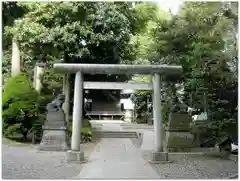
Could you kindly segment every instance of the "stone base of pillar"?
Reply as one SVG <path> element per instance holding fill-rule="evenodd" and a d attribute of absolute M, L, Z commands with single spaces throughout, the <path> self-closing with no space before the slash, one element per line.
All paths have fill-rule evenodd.
<path fill-rule="evenodd" d="M 84 156 L 84 152 L 71 150 L 68 150 L 66 156 L 67 162 L 80 163 L 86 163 L 87 161 Z"/>
<path fill-rule="evenodd" d="M 64 130 L 44 130 L 43 135 L 41 142 L 39 146 L 39 150 L 44 151 L 66 151 L 70 149 L 70 144 L 67 133 L 67 130 L 63 129 Z"/>
<path fill-rule="evenodd" d="M 166 152 L 152 152 L 150 158 L 149 162 L 153 164 L 167 163 L 171 163 L 173 161 L 169 161 L 168 158 L 168 153 Z"/>

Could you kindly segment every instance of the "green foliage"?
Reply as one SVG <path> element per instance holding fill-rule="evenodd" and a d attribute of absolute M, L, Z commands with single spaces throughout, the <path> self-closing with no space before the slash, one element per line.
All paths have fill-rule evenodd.
<path fill-rule="evenodd" d="M 46 108 L 48 103 L 49 103 L 57 97 L 57 95 L 61 94 L 62 92 L 62 79 L 63 75 L 55 72 L 54 71 L 50 69 L 46 69 L 41 77 L 42 88 L 40 94 L 39 105 L 38 109 L 39 115 L 39 121 L 44 124 L 44 120 L 46 120 L 47 111 Z"/>
<path fill-rule="evenodd" d="M 17 5 L 17 2 L 3 2 L 2 5 L 3 20 L 3 24 L 6 25 L 12 25 L 15 19 L 20 17 L 25 13 L 25 9 Z"/>
<path fill-rule="evenodd" d="M 131 35 L 142 31 L 152 18 L 156 19 L 157 6 L 153 3 L 137 3 L 135 8 L 133 2 L 101 2 L 97 3 L 81 2 L 19 2 L 15 5 L 25 10 L 25 14 L 21 17 L 17 18 L 13 23 L 4 27 L 4 37 L 12 37 L 16 38 L 20 45 L 22 54 L 21 58 L 24 63 L 24 68 L 29 71 L 33 68 L 36 62 L 41 61 L 55 62 L 80 63 L 99 63 L 116 64 L 121 62 L 132 63 L 136 56 L 134 44 L 130 43 Z M 126 81 L 126 76 L 118 76 L 113 75 L 101 76 L 92 76 L 86 75 L 86 80 L 91 79 L 98 79 L 95 81 L 108 80 L 115 81 L 120 79 Z M 61 82 L 56 81 L 56 83 L 53 87 Z M 6 66 L 2 67 L 7 70 Z M 72 77 L 71 81 L 75 80 Z"/>
<path fill-rule="evenodd" d="M 183 79 L 179 78 L 178 82 L 171 78 L 172 81 L 168 84 L 163 84 L 168 93 L 167 97 L 164 98 L 167 103 L 168 97 L 172 98 L 172 95 L 176 94 L 176 86 L 173 84 L 181 83 L 185 90 L 183 95 L 178 96 L 178 99 L 182 99 L 186 105 L 202 111 L 206 108 L 211 122 L 218 122 L 218 126 L 222 129 L 220 125 L 229 124 L 229 121 L 236 123 L 237 119 L 237 81 L 235 73 L 236 68 L 236 57 L 230 56 L 226 48 L 229 47 L 226 40 L 230 35 L 226 33 L 234 34 L 234 22 L 225 15 L 224 3 L 218 2 L 186 2 L 180 11 L 179 15 L 174 16 L 170 21 L 160 21 L 155 28 L 152 35 L 154 38 L 154 43 L 150 46 L 154 49 L 148 55 L 148 60 L 160 64 L 175 64 L 183 66 Z M 232 38 L 232 41 L 236 41 L 236 38 Z M 204 95 L 205 95 L 206 100 L 204 103 Z M 165 81 L 169 81 L 168 77 Z"/>
<path fill-rule="evenodd" d="M 148 107 L 151 102 L 151 91 L 140 91 L 135 93 L 136 100 L 135 101 L 135 118 L 137 123 L 147 123 L 148 119 L 151 119 L 151 113 L 150 108 L 148 112 Z"/>
<path fill-rule="evenodd" d="M 212 143 L 212 146 L 216 144 L 221 142 L 221 139 L 227 136 L 228 137 L 235 142 L 236 140 L 237 134 L 236 136 L 237 132 L 236 124 L 229 123 L 227 124 L 223 124 L 223 121 L 219 122 L 220 121 L 210 121 L 212 122 L 207 121 L 204 123 L 193 124 L 192 123 L 190 131 L 194 136 L 195 140 L 194 140 L 196 144 L 201 144 L 207 140 L 209 140 L 210 142 L 210 146 Z"/>
<path fill-rule="evenodd" d="M 147 26 L 149 21 L 157 18 L 159 10 L 155 3 L 137 3 L 135 7 L 132 2 L 100 2 L 96 3 L 82 2 L 20 2 L 16 4 L 27 11 L 24 16 L 14 21 L 14 25 L 5 27 L 5 36 L 14 36 L 20 44 L 22 53 L 22 58 L 26 64 L 34 65 L 36 61 L 51 61 L 58 62 L 63 60 L 67 62 L 88 63 L 117 63 L 126 61 L 130 63 L 135 59 L 134 46 L 129 42 L 131 35 L 142 31 Z M 64 57 L 65 53 L 68 57 L 68 61 Z"/>
<path fill-rule="evenodd" d="M 22 50 L 28 54 L 27 56 L 31 55 L 31 63 L 37 60 L 40 54 L 44 60 L 51 61 L 58 61 L 63 58 L 64 52 L 67 52 L 71 62 L 96 62 L 103 63 L 105 62 L 118 63 L 120 57 L 115 57 L 119 54 L 124 51 L 124 48 L 128 42 L 130 30 L 129 29 L 129 22 L 125 15 L 119 10 L 117 6 L 112 3 L 100 2 L 102 3 L 68 2 L 32 3 L 19 3 L 20 6 L 25 7 L 30 11 L 23 17 L 15 22 L 13 27 L 6 28 L 6 32 L 15 36 L 20 43 Z"/>
<path fill-rule="evenodd" d="M 34 89 L 31 82 L 28 77 L 25 73 L 20 73 L 20 74 L 9 79 L 5 84 L 3 88 L 3 101 L 2 99 L 3 111 L 2 118 L 5 125 L 5 128 L 9 128 L 11 132 L 11 130 L 18 130 L 26 139 L 26 136 L 28 132 L 32 127 L 33 123 L 37 120 L 38 114 L 38 105 L 39 95 Z"/>
<path fill-rule="evenodd" d="M 92 132 L 90 128 L 81 128 L 81 142 L 85 143 L 93 141 L 92 140 Z"/>
<path fill-rule="evenodd" d="M 49 69 L 45 69 L 43 74 L 41 78 L 41 81 L 43 88 L 41 91 L 41 94 L 44 98 L 44 102 L 47 103 L 51 102 L 58 94 L 62 93 L 62 92 L 63 74 L 61 74 L 54 72 L 54 70 Z"/>
<path fill-rule="evenodd" d="M 34 122 L 32 127 L 33 129 L 32 131 L 34 135 L 35 142 L 37 141 L 41 141 L 43 131 L 42 126 L 44 125 L 46 118 L 46 116 L 42 114 L 41 113 L 39 108 L 38 110 L 38 117 Z"/>
<path fill-rule="evenodd" d="M 150 20 L 145 11 L 140 12 L 145 14 L 144 18 L 136 12 L 132 2 L 123 3 L 111 2 L 99 2 L 97 3 L 83 2 L 20 2 L 16 4 L 27 11 L 24 16 L 15 20 L 12 26 L 6 26 L 4 37 L 12 37 L 16 38 L 20 45 L 22 54 L 21 59 L 23 60 L 25 68 L 28 70 L 33 68 L 35 63 L 39 61 L 77 63 L 99 63 L 116 64 L 122 62 L 131 63 L 135 58 L 134 46 L 129 43 L 131 35 L 140 30 L 132 27 L 141 23 L 142 28 Z M 85 78 L 93 79 L 97 81 L 106 80 L 118 80 L 117 75 L 97 76 L 87 76 Z M 151 3 L 144 3 L 145 5 L 140 8 L 146 9 L 149 13 L 153 10 L 155 5 Z"/>
<path fill-rule="evenodd" d="M 130 44 L 134 47 L 135 59 L 133 63 L 138 64 L 151 64 L 151 62 L 149 58 L 149 53 L 153 54 L 154 52 L 154 47 L 152 47 L 153 42 L 154 44 L 155 37 L 153 36 L 152 35 L 158 22 L 163 22 L 167 21 L 171 19 L 171 14 L 167 12 L 162 10 L 157 4 L 153 3 L 139 3 L 141 4 L 137 4 L 134 10 L 136 14 L 136 20 L 137 24 L 136 26 L 138 30 L 136 34 L 134 34 L 131 38 Z"/>
<path fill-rule="evenodd" d="M 7 136 L 19 134 L 21 134 L 21 123 L 17 123 L 17 124 L 10 125 L 5 127 L 6 130 L 5 131 L 6 134 L 4 135 Z"/>
<path fill-rule="evenodd" d="M 169 117 L 170 112 L 171 114 L 171 107 L 168 103 L 164 103 L 162 106 L 162 115 L 163 123 L 166 124 L 167 124 Z"/>
<path fill-rule="evenodd" d="M 135 23 L 133 23 L 134 28 L 138 33 L 146 31 L 145 28 L 146 28 L 149 21 L 153 21 L 157 19 L 157 13 L 158 7 L 156 3 L 149 3 L 143 2 L 145 3 L 140 3 L 136 5 L 133 12 L 135 16 Z"/>
<path fill-rule="evenodd" d="M 3 34 L 5 33 L 4 31 L 6 26 L 12 26 L 15 20 L 21 17 L 26 13 L 26 9 L 19 6 L 18 6 L 17 2 L 3 2 L 2 5 L 2 30 Z M 4 50 L 8 50 L 9 49 L 12 42 L 11 37 L 9 36 L 3 36 L 3 48 Z"/>
<path fill-rule="evenodd" d="M 179 14 L 174 16 L 172 15 L 160 16 L 148 22 L 145 30 L 134 36 L 131 40 L 135 48 L 135 56 L 138 60 L 133 63 L 142 64 L 164 64 L 181 65 L 183 68 L 183 77 L 163 77 L 161 88 L 162 86 L 163 111 L 162 109 L 163 118 L 166 122 L 170 110 L 169 106 L 170 102 L 175 105 L 172 100 L 175 95 L 177 96 L 176 102 L 183 101 L 183 103 L 197 110 L 203 111 L 206 108 L 211 122 L 217 122 L 218 128 L 214 132 L 226 131 L 229 124 L 236 124 L 237 120 L 237 73 L 238 58 L 236 53 L 237 49 L 236 42 L 237 42 L 236 35 L 236 16 L 238 13 L 233 3 L 213 2 L 185 2 L 180 10 Z M 134 77 L 133 80 L 143 82 L 151 82 L 147 77 Z M 185 93 L 179 94 L 177 91 L 176 82 L 183 87 Z M 149 93 L 146 91 L 141 91 L 137 93 L 143 97 Z M 144 106 L 139 106 L 141 113 Z M 142 99 L 140 102 L 144 105 L 145 104 Z M 227 133 L 231 134 L 229 127 Z M 142 9 L 143 4 L 141 4 L 139 9 Z M 215 127 L 212 124 L 208 127 Z"/>
<path fill-rule="evenodd" d="M 2 73 L 2 80 L 4 86 L 4 82 L 11 76 L 11 56 L 10 51 L 6 50 L 7 51 L 3 51 L 2 68 L 3 66 Z"/>

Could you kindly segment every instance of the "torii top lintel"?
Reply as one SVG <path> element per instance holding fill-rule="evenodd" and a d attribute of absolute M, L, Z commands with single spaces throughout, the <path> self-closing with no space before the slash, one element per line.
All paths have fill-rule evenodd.
<path fill-rule="evenodd" d="M 137 65 L 117 64 L 82 64 L 62 63 L 47 64 L 45 63 L 38 63 L 37 65 L 41 67 L 50 67 L 54 69 L 58 72 L 67 73 L 75 73 L 79 71 L 83 73 L 92 74 L 153 74 L 155 73 L 167 75 L 180 75 L 182 72 L 182 66 L 164 65 Z"/>

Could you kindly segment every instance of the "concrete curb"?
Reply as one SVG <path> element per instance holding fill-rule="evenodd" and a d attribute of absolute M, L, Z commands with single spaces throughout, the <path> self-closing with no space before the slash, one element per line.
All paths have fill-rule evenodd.
<path fill-rule="evenodd" d="M 168 152 L 169 155 L 205 155 L 205 153 L 203 152 Z"/>

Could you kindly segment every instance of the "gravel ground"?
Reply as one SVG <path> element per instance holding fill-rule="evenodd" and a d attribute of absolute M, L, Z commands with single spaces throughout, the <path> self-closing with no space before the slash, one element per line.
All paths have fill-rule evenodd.
<path fill-rule="evenodd" d="M 66 153 L 64 152 L 47 152 L 39 151 L 35 148 L 27 147 L 21 147 L 2 145 L 2 178 L 5 179 L 69 179 L 79 174 L 83 165 L 70 163 L 66 163 L 65 159 Z M 96 144 L 96 141 L 91 143 L 81 145 L 84 150 L 85 155 L 88 159 Z"/>
<path fill-rule="evenodd" d="M 72 164 L 67 164 L 65 160 L 66 152 L 43 152 L 39 151 L 35 148 L 27 147 L 21 147 L 2 145 L 2 178 L 5 179 L 71 179 L 79 174 L 83 165 L 70 163 Z M 173 163 L 167 164 L 157 164 L 151 165 L 156 171 L 159 175 L 159 178 L 172 179 L 226 179 L 230 177 L 235 178 L 238 172 L 238 163 L 234 162 L 230 160 L 223 160 L 219 158 L 203 156 L 201 155 L 179 155 L 169 154 L 169 159 L 173 161 Z M 84 150 L 86 157 L 89 157 L 93 150 L 96 144 L 95 142 L 87 144 L 83 144 L 82 147 Z M 138 139 L 132 139 L 133 142 L 138 148 L 141 143 L 142 142 Z M 147 160 L 150 153 L 144 153 L 143 158 Z"/>
<path fill-rule="evenodd" d="M 238 169 L 238 163 L 231 160 L 224 160 L 220 158 L 193 154 L 173 154 L 169 153 L 169 160 L 173 161 L 172 163 L 162 164 L 151 164 L 152 166 L 157 172 L 161 178 L 170 179 L 227 179 L 231 178 L 233 179 L 237 179 Z M 141 139 L 135 139 L 135 138 L 131 140 L 135 146 L 139 148 L 141 144 Z M 149 152 L 143 153 L 143 158 L 147 160 L 149 159 Z"/>
<path fill-rule="evenodd" d="M 237 175 L 238 171 L 238 165 L 237 163 L 230 160 L 223 160 L 219 158 L 210 157 L 198 155 L 169 155 L 169 160 L 173 161 L 173 163 L 167 164 L 160 164 L 152 165 L 159 174 L 162 177 L 168 179 L 223 179 L 227 179 L 236 175 Z"/>

